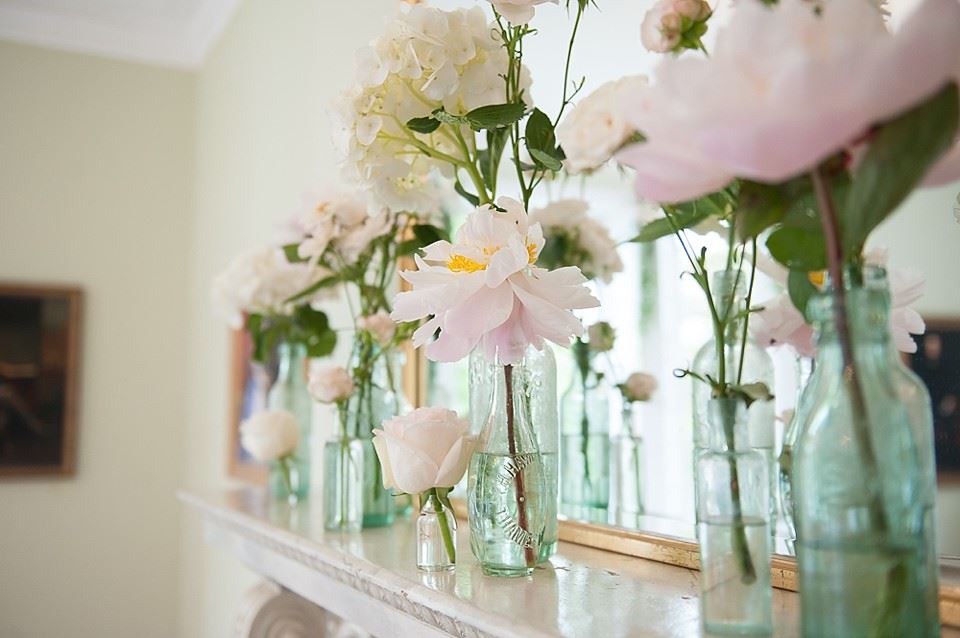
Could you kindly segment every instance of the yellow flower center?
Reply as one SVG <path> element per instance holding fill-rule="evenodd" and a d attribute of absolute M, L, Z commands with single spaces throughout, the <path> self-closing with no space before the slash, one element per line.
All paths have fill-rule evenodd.
<path fill-rule="evenodd" d="M 808 273 L 808 280 L 814 285 L 818 287 L 822 287 L 824 283 L 825 279 L 825 271 L 816 271 Z"/>
<path fill-rule="evenodd" d="M 533 244 L 527 244 L 528 260 L 528 264 L 532 265 L 536 262 L 537 258 L 537 246 Z"/>
<path fill-rule="evenodd" d="M 462 255 L 452 255 L 447 264 L 448 269 L 453 272 L 466 272 L 470 273 L 485 270 L 487 266 L 486 265 L 471 259 Z"/>

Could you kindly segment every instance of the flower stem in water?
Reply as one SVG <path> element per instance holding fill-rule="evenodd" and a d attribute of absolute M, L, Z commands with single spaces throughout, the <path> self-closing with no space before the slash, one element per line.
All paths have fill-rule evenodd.
<path fill-rule="evenodd" d="M 505 403 L 507 423 L 507 435 L 509 452 L 512 461 L 516 463 L 517 447 L 516 441 L 513 390 L 513 365 L 504 365 L 505 393 Z M 523 475 L 523 470 L 518 470 L 514 475 L 518 513 L 518 524 L 521 530 L 530 534 L 526 509 L 526 499 Z M 533 567 L 536 563 L 536 556 L 532 547 L 528 544 L 524 548 L 525 561 L 528 567 Z"/>

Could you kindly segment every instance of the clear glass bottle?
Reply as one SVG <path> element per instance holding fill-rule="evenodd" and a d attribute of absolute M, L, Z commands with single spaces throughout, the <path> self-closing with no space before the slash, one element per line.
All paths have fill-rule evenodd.
<path fill-rule="evenodd" d="M 643 493 L 643 440 L 634 421 L 634 405 L 624 400 L 623 406 L 622 429 L 615 442 L 614 469 L 617 510 L 616 524 L 633 529 L 640 529 L 639 518 L 645 513 Z"/>
<path fill-rule="evenodd" d="M 726 383 L 736 383 L 739 375 L 742 383 L 763 382 L 772 390 L 774 386 L 774 367 L 770 355 L 752 339 L 747 338 L 743 359 L 743 369 L 740 375 L 740 357 L 743 340 L 743 321 L 731 321 L 728 326 L 725 342 L 724 370 Z M 773 401 L 755 401 L 748 410 L 748 431 L 752 447 L 767 457 L 770 468 L 768 475 L 770 479 L 770 522 L 773 529 L 776 517 L 776 474 L 774 467 L 775 406 Z M 732 316 L 744 309 L 746 304 L 746 287 L 749 274 L 722 270 L 714 273 L 711 278 L 711 290 L 718 313 L 723 314 L 727 308 Z M 709 384 L 694 381 L 693 389 L 694 465 L 700 453 L 708 448 L 706 428 L 711 391 Z M 719 374 L 719 362 L 715 338 L 709 338 L 695 355 L 691 368 L 695 372 L 717 379 Z"/>
<path fill-rule="evenodd" d="M 750 448 L 747 411 L 743 402 L 737 399 L 721 398 L 708 401 L 708 416 L 702 433 L 706 449 L 697 457 L 698 524 L 701 570 L 701 614 L 705 632 L 711 634 L 744 635 L 769 635 L 772 631 L 772 597 L 770 580 L 769 485 L 769 463 L 764 454 Z"/>
<path fill-rule="evenodd" d="M 935 606 L 936 584 L 929 569 L 933 532 L 926 529 L 934 517 L 923 495 L 928 485 L 914 428 L 899 392 L 890 350 L 888 294 L 862 285 L 862 273 L 851 271 L 853 283 L 846 292 L 850 348 L 844 348 L 837 326 L 834 297 L 828 292 L 811 300 L 807 310 L 818 334 L 817 375 L 821 376 L 794 453 L 792 473 L 797 531 L 798 572 L 801 597 L 801 631 L 806 636 L 937 636 L 939 632 Z"/>
<path fill-rule="evenodd" d="M 355 438 L 341 435 L 326 442 L 324 449 L 323 513 L 324 519 L 324 529 L 334 531 L 360 531 L 363 523 L 363 483 L 365 458 L 362 442 Z"/>
<path fill-rule="evenodd" d="M 797 379 L 798 385 L 797 403 L 792 417 L 785 430 L 777 465 L 778 475 L 778 489 L 780 501 L 780 514 L 785 526 L 787 536 L 785 540 L 791 550 L 795 552 L 794 546 L 796 534 L 791 472 L 794 451 L 800 434 L 801 425 L 807 418 L 808 409 L 817 393 L 817 381 L 812 360 L 798 355 L 797 360 L 798 375 Z"/>
<path fill-rule="evenodd" d="M 278 345 L 278 377 L 267 394 L 267 408 L 275 410 L 285 410 L 291 412 L 296 418 L 300 426 L 300 442 L 291 460 L 287 464 L 289 484 L 283 470 L 277 462 L 270 465 L 269 486 L 274 496 L 294 502 L 308 498 L 310 481 L 312 418 L 312 400 L 307 389 L 306 372 L 306 348 L 304 344 L 282 343 Z"/>
<path fill-rule="evenodd" d="M 448 507 L 435 489 L 421 495 L 421 508 L 417 521 L 417 567 L 422 571 L 428 572 L 449 571 L 455 569 L 456 559 L 456 518 L 453 511 Z"/>
<path fill-rule="evenodd" d="M 573 342 L 571 349 L 575 364 L 570 386 L 564 393 L 561 404 L 562 439 L 560 465 L 562 469 L 560 497 L 562 513 L 574 519 L 602 523 L 607 523 L 610 485 L 610 462 L 609 405 L 610 387 L 602 373 L 595 370 L 592 354 L 587 343 L 578 339 Z"/>
<path fill-rule="evenodd" d="M 496 365 L 487 416 L 469 467 L 468 478 L 468 511 L 471 535 L 471 548 L 485 574 L 500 576 L 521 576 L 530 574 L 541 558 L 540 549 L 545 532 L 548 503 L 551 497 L 545 477 L 545 460 L 539 449 L 532 420 L 530 393 L 525 389 L 533 356 L 531 347 L 524 358 L 512 365 Z"/>
<path fill-rule="evenodd" d="M 397 509 L 396 499 L 391 491 L 383 487 L 381 466 L 373 445 L 373 430 L 380 427 L 383 421 L 404 412 L 408 409 L 401 385 L 402 353 L 381 349 L 370 333 L 358 331 L 350 367 L 356 388 L 347 405 L 348 432 L 360 442 L 363 456 L 363 528 L 391 526 Z"/>
<path fill-rule="evenodd" d="M 525 356 L 525 366 L 514 371 L 515 383 L 520 383 L 529 400 L 531 419 L 538 446 L 544 461 L 544 477 L 547 493 L 545 500 L 545 527 L 543 539 L 540 545 L 539 559 L 542 563 L 555 553 L 559 537 L 558 517 L 559 501 L 559 449 L 560 435 L 556 361 L 552 347 L 546 346 L 542 350 L 528 349 Z M 503 369 L 488 361 L 480 350 L 476 349 L 471 353 L 469 361 L 469 390 L 471 433 L 479 434 L 485 425 L 490 407 L 494 380 L 498 371 Z"/>

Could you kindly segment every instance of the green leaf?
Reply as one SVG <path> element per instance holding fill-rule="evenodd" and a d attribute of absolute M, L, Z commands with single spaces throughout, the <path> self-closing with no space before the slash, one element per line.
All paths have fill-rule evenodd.
<path fill-rule="evenodd" d="M 800 270 L 790 270 L 788 275 L 787 286 L 788 293 L 793 304 L 802 315 L 806 318 L 806 309 L 809 301 L 818 291 L 816 287 L 810 280 L 808 272 Z"/>
<path fill-rule="evenodd" d="M 432 113 L 432 117 L 441 122 L 453 126 L 469 125 L 470 123 L 466 117 L 454 115 L 447 112 L 442 108 L 437 108 Z"/>
<path fill-rule="evenodd" d="M 497 184 L 497 176 L 504 149 L 508 140 L 509 132 L 507 129 L 493 129 L 486 132 L 487 148 L 478 150 L 478 157 L 481 173 L 486 183 L 492 187 Z"/>
<path fill-rule="evenodd" d="M 425 246 L 441 240 L 450 240 L 446 231 L 431 224 L 417 224 L 412 227 L 413 235 Z"/>
<path fill-rule="evenodd" d="M 761 382 L 749 383 L 729 386 L 729 391 L 735 396 L 742 399 L 748 408 L 756 401 L 772 401 L 774 397 L 767 385 Z"/>
<path fill-rule="evenodd" d="M 478 196 L 466 191 L 458 179 L 457 178 L 454 185 L 455 191 L 462 197 L 475 207 L 479 206 L 480 201 Z"/>
<path fill-rule="evenodd" d="M 287 244 L 282 247 L 286 258 L 289 263 L 300 263 L 309 261 L 305 258 L 300 257 L 298 252 L 299 248 L 299 243 L 293 243 L 291 244 Z"/>
<path fill-rule="evenodd" d="M 537 149 L 553 156 L 556 146 L 556 141 L 555 132 L 551 120 L 544 112 L 539 109 L 535 108 L 529 117 L 526 123 L 525 134 L 525 140 L 528 149 Z"/>
<path fill-rule="evenodd" d="M 335 285 L 341 281 L 341 277 L 337 275 L 331 275 L 316 282 L 305 289 L 287 299 L 286 302 L 290 303 L 295 302 L 311 295 L 322 289 Z"/>
<path fill-rule="evenodd" d="M 468 112 L 464 117 L 473 129 L 497 129 L 509 126 L 523 118 L 526 108 L 522 102 L 512 104 L 496 104 L 479 107 Z"/>
<path fill-rule="evenodd" d="M 630 240 L 630 242 L 637 243 L 649 242 L 675 233 L 675 226 L 680 229 L 690 228 L 699 224 L 712 215 L 721 216 L 725 214 L 727 208 L 721 203 L 722 197 L 719 193 L 714 193 L 695 200 L 670 206 L 664 206 L 664 210 L 670 212 L 672 216 L 672 221 L 666 217 L 652 221 L 645 225 L 637 236 Z"/>
<path fill-rule="evenodd" d="M 806 272 L 822 270 L 826 268 L 827 263 L 824 237 L 820 231 L 784 226 L 773 232 L 767 240 L 766 245 L 774 259 L 792 270 L 800 270 Z"/>
<path fill-rule="evenodd" d="M 768 228 L 780 222 L 788 210 L 789 202 L 781 188 L 777 186 L 743 180 L 739 190 L 736 211 L 736 229 L 740 238 L 744 241 L 756 237 Z"/>
<path fill-rule="evenodd" d="M 410 119 L 406 124 L 407 128 L 417 133 L 429 134 L 433 132 L 441 125 L 441 121 L 434 117 L 419 117 Z"/>
<path fill-rule="evenodd" d="M 535 148 L 529 148 L 528 151 L 537 164 L 552 171 L 558 171 L 562 169 L 562 164 L 561 160 L 548 153 Z"/>
<path fill-rule="evenodd" d="M 932 164 L 952 145 L 958 127 L 958 89 L 956 84 L 950 83 L 926 101 L 880 127 L 854 174 L 853 181 L 841 213 L 844 250 L 849 255 L 858 255 L 871 231 L 889 216 L 921 181 Z"/>
<path fill-rule="evenodd" d="M 307 353 L 309 357 L 322 357 L 330 355 L 335 349 L 337 341 L 337 334 L 332 329 L 312 336 L 306 342 Z"/>

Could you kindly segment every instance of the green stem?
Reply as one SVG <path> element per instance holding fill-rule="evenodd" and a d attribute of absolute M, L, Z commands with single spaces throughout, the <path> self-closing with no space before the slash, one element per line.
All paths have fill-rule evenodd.
<path fill-rule="evenodd" d="M 742 378 L 745 360 L 745 353 L 747 344 L 749 323 L 751 313 L 750 312 L 756 272 L 757 246 L 757 240 L 755 235 L 752 240 L 751 268 L 750 279 L 746 299 L 746 313 L 744 317 L 741 344 L 740 357 L 736 382 L 738 385 L 742 383 Z"/>
<path fill-rule="evenodd" d="M 290 463 L 292 455 L 288 454 L 278 459 L 280 474 L 286 490 L 289 504 L 294 504 L 297 499 L 296 495 L 294 492 L 290 472 Z"/>
<path fill-rule="evenodd" d="M 429 492 L 429 496 L 436 510 L 442 538 L 447 552 L 448 557 L 451 563 L 456 564 L 456 551 L 451 532 L 449 526 L 445 508 L 443 503 L 437 492 L 437 488 L 432 488 Z"/>
<path fill-rule="evenodd" d="M 563 82 L 563 92 L 561 106 L 554 122 L 554 128 L 558 125 L 565 109 L 569 103 L 573 96 L 568 97 L 569 75 L 570 67 L 575 39 L 583 12 L 584 5 L 577 1 L 577 13 L 571 33 L 567 49 L 564 71 Z"/>
<path fill-rule="evenodd" d="M 505 405 L 506 411 L 508 447 L 511 460 L 518 467 L 522 467 L 517 461 L 517 442 L 515 428 L 514 397 L 513 390 L 513 365 L 504 365 L 505 393 Z M 527 521 L 526 500 L 523 470 L 519 470 L 514 473 L 515 493 L 518 516 L 518 527 L 530 536 L 530 529 Z M 536 565 L 536 556 L 531 545 L 527 544 L 524 548 L 525 561 L 528 568 Z"/>

